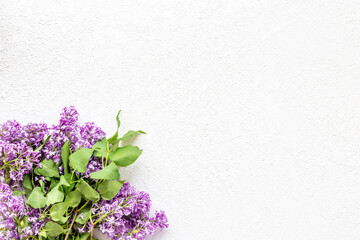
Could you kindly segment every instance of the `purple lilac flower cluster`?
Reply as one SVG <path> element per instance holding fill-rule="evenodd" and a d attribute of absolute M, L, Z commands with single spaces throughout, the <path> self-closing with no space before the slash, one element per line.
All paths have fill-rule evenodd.
<path fill-rule="evenodd" d="M 113 240 L 122 239 L 127 240 L 138 239 L 143 240 L 147 235 L 151 235 L 158 230 L 168 227 L 167 218 L 163 211 L 156 212 L 154 216 L 150 215 L 151 200 L 149 194 L 142 191 L 138 191 L 128 183 L 125 182 L 119 193 L 112 199 L 107 201 L 103 200 L 94 205 L 93 212 L 94 215 L 98 215 L 100 217 L 105 216 L 99 224 L 100 230 Z"/>
<path fill-rule="evenodd" d="M 45 225 L 45 221 L 40 219 L 40 211 L 36 209 L 27 208 L 25 202 L 24 198 L 20 196 L 15 196 L 13 191 L 9 185 L 0 181 L 0 239 L 28 239 L 33 236 L 35 236 L 39 233 L 39 229 Z M 28 222 L 30 226 L 25 227 L 21 232 L 20 237 L 16 226 L 20 226 L 25 224 L 24 220 Z"/>
<path fill-rule="evenodd" d="M 16 230 L 16 222 L 20 221 L 20 220 L 27 212 L 24 200 L 19 196 L 14 196 L 12 191 L 9 185 L 4 183 L 0 182 L 0 239 L 18 239 L 18 234 Z"/>
<path fill-rule="evenodd" d="M 52 159 L 56 164 L 61 163 L 61 152 L 65 142 L 69 143 L 71 152 L 84 148 L 90 148 L 98 141 L 105 137 L 105 133 L 93 123 L 86 123 L 81 126 L 78 122 L 78 113 L 74 107 L 63 108 L 60 118 L 59 124 L 49 127 L 43 123 L 32 123 L 22 126 L 16 121 L 8 121 L 0 126 L 0 239 L 28 239 L 38 235 L 40 231 L 46 224 L 46 220 L 40 213 L 46 209 L 34 209 L 27 205 L 23 196 L 15 196 L 14 191 L 24 191 L 22 184 L 25 174 L 32 174 L 35 167 L 41 168 L 41 161 L 45 159 Z M 145 239 L 146 235 L 153 234 L 156 230 L 168 227 L 167 218 L 163 211 L 150 215 L 151 200 L 147 193 L 139 191 L 125 182 L 119 193 L 110 200 L 101 199 L 98 203 L 93 203 L 92 214 L 98 217 L 99 222 L 97 227 L 111 239 Z M 74 173 L 81 178 L 89 178 L 90 173 L 99 171 L 104 167 L 101 158 L 92 155 L 84 173 Z M 39 187 L 44 183 L 46 192 L 50 185 L 43 176 L 35 176 L 33 180 L 34 187 Z M 79 233 L 92 231 L 93 225 L 89 225 L 82 228 L 78 227 Z M 25 220 L 27 223 L 18 234 L 19 225 L 23 225 Z M 64 170 L 61 165 L 59 169 L 60 176 Z M 50 136 L 46 142 L 46 136 Z"/>
<path fill-rule="evenodd" d="M 105 133 L 93 123 L 86 123 L 79 126 L 78 119 L 78 113 L 73 106 L 68 108 L 64 108 L 58 125 L 54 125 L 50 127 L 43 123 L 38 124 L 32 123 L 22 126 L 16 121 L 8 121 L 0 126 L 0 176 L 4 176 L 4 170 L 6 167 L 10 168 L 10 178 L 14 181 L 18 181 L 23 179 L 24 174 L 28 173 L 34 166 L 39 166 L 40 159 L 52 159 L 56 163 L 60 162 L 61 148 L 67 140 L 70 144 L 71 151 L 74 151 L 79 148 L 87 147 L 91 148 L 94 143 L 104 137 Z M 92 171 L 98 171 L 100 166 L 96 159 L 92 160 L 89 167 Z M 40 152 L 33 151 L 40 146 L 47 135 L 51 136 L 47 143 Z M 88 176 L 89 172 L 84 174 Z"/>
<path fill-rule="evenodd" d="M 49 129 L 51 138 L 44 147 L 42 151 L 44 159 L 52 159 L 55 163 L 59 163 L 61 152 L 61 148 L 67 140 L 69 142 L 71 151 L 73 152 L 77 149 L 86 147 L 91 148 L 93 144 L 103 138 L 105 134 L 102 130 L 93 123 L 86 123 L 82 125 L 79 125 L 78 120 L 79 115 L 77 111 L 74 107 L 64 108 L 58 125 L 54 125 Z"/>

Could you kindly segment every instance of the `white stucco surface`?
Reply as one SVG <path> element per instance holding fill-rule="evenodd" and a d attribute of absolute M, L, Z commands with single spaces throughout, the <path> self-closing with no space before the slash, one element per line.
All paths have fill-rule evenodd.
<path fill-rule="evenodd" d="M 84 121 L 93 121 L 111 135 L 115 128 L 114 117 L 118 109 L 122 109 L 122 133 L 129 129 L 143 130 L 148 133 L 137 138 L 136 143 L 144 149 L 142 157 L 132 166 L 121 171 L 122 177 L 129 180 L 139 189 L 148 191 L 152 195 L 154 209 L 166 209 L 171 228 L 148 239 L 167 240 L 209 240 L 213 239 L 270 240 L 358 240 L 360 233 L 360 1 L 266 1 L 214 0 L 186 1 L 164 0 L 58 1 L 0 0 L 0 121 L 16 119 L 23 123 L 41 121 L 55 123 L 63 106 L 75 105 Z"/>

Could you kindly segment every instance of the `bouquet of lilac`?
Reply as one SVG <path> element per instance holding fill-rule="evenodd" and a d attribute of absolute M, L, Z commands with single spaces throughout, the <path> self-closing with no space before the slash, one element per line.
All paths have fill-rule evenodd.
<path fill-rule="evenodd" d="M 144 132 L 140 131 L 128 131 L 123 137 L 118 137 L 118 129 L 120 125 L 119 114 L 117 116 L 117 131 L 112 137 L 106 138 L 104 132 L 92 123 L 78 124 L 78 111 L 73 107 L 63 109 L 59 124 L 49 127 L 43 123 L 33 123 L 22 125 L 15 121 L 8 121 L 0 126 L 0 239 L 73 240 L 81 240 L 94 239 L 93 232 L 97 229 L 111 239 L 142 239 L 160 229 L 168 227 L 167 218 L 163 211 L 150 214 L 151 201 L 148 193 L 137 190 L 127 182 L 120 180 L 119 167 L 125 167 L 135 162 L 142 152 L 138 147 L 130 145 L 119 146 L 120 143 Z"/>

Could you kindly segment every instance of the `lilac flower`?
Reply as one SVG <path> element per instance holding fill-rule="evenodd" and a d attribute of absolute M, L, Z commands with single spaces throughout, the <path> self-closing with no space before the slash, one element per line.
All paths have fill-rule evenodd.
<path fill-rule="evenodd" d="M 25 139 L 26 135 L 25 132 L 22 127 L 18 122 L 14 120 L 15 121 L 8 121 L 1 125 L 0 126 L 0 140 L 5 141 L 10 143 L 15 142 L 21 142 Z"/>
<path fill-rule="evenodd" d="M 33 147 L 33 149 L 36 149 L 41 146 L 43 139 L 47 137 L 49 134 L 49 130 L 46 124 L 44 123 L 29 123 L 23 127 L 23 131 L 25 132 L 25 141 L 27 145 Z"/>
<path fill-rule="evenodd" d="M 105 137 L 105 133 L 98 127 L 93 123 L 89 122 L 88 122 L 81 126 L 80 127 L 80 136 L 78 144 L 83 147 L 90 148 L 98 141 Z"/>
<path fill-rule="evenodd" d="M 72 105 L 71 107 L 63 109 L 58 125 L 54 125 L 49 128 L 46 124 L 42 123 L 38 124 L 32 123 L 22 126 L 16 121 L 8 121 L 0 126 L 0 177 L 5 177 L 5 173 L 4 169 L 9 169 L 6 174 L 14 181 L 21 181 L 26 174 L 35 166 L 40 166 L 40 159 L 53 159 L 55 163 L 60 163 L 61 149 L 65 142 L 69 141 L 72 153 L 80 148 L 91 148 L 93 144 L 103 138 L 105 134 L 102 130 L 93 123 L 86 123 L 83 125 L 78 124 L 78 113 Z M 100 159 L 93 157 L 90 161 L 87 172 L 83 176 L 89 177 L 90 172 L 97 171 L 101 169 Z M 44 147 L 38 153 L 33 151 L 41 146 L 46 136 L 51 135 L 51 137 Z M 63 169 L 60 169 L 61 174 Z"/>
<path fill-rule="evenodd" d="M 17 231 L 16 222 L 20 220 L 24 216 L 25 216 L 27 211 L 25 207 L 25 203 L 23 199 L 19 196 L 14 196 L 12 191 L 9 185 L 2 182 L 0 182 L 0 239 L 19 239 L 18 233 Z"/>
<path fill-rule="evenodd" d="M 71 106 L 68 108 L 64 108 L 63 112 L 60 114 L 61 116 L 59 123 L 59 125 L 53 125 L 50 129 L 50 133 L 51 137 L 47 143 L 41 151 L 45 159 L 53 159 L 56 164 L 60 162 L 61 149 L 65 142 L 68 140 L 72 151 L 76 151 L 76 144 L 79 139 L 79 126 L 77 122 L 78 120 L 78 113 L 75 108 Z"/>
<path fill-rule="evenodd" d="M 39 233 L 41 228 L 45 226 L 45 221 L 40 218 L 41 216 L 39 209 L 35 209 L 29 208 L 29 210 L 27 213 L 27 220 L 29 225 L 30 223 L 30 226 L 24 227 L 21 231 L 21 238 L 29 239 L 30 237 L 37 236 Z"/>
<path fill-rule="evenodd" d="M 107 216 L 101 220 L 99 224 L 100 231 L 105 234 L 110 238 L 114 240 L 119 239 L 145 239 L 146 235 L 151 235 L 158 230 L 168 227 L 167 218 L 164 211 L 156 212 L 154 216 L 150 215 L 151 200 L 149 194 L 141 191 L 139 192 L 128 183 L 124 183 L 122 188 L 115 198 L 107 201 L 103 200 L 93 206 L 94 214 L 99 214 L 99 216 Z"/>
<path fill-rule="evenodd" d="M 45 226 L 45 221 L 40 219 L 41 215 L 39 209 L 33 209 L 29 207 L 27 208 L 25 204 L 25 200 L 20 196 L 15 196 L 9 185 L 2 182 L 0 182 L 0 239 L 17 239 L 23 238 L 28 239 L 39 234 L 41 228 Z M 23 224 L 28 224 L 30 225 L 22 228 L 20 238 L 17 229 L 17 225 L 21 225 Z M 19 188 L 19 186 L 16 187 Z"/>
<path fill-rule="evenodd" d="M 83 125 L 79 125 L 78 120 L 78 113 L 75 108 L 72 106 L 68 108 L 64 108 L 58 125 L 53 125 L 49 130 L 51 137 L 50 139 L 41 151 L 45 159 L 53 159 L 57 163 L 59 163 L 61 154 L 61 149 L 65 142 L 68 141 L 70 145 L 71 151 L 73 152 L 80 148 L 91 148 L 93 144 L 104 137 L 105 133 L 98 127 L 93 123 L 86 123 Z"/>
<path fill-rule="evenodd" d="M 95 172 L 96 172 L 102 169 L 102 163 L 101 163 L 99 158 L 95 157 L 91 157 L 89 161 L 89 165 L 88 163 L 86 171 L 83 175 L 82 173 L 82 177 L 87 178 L 91 177 L 90 176 L 90 173 Z"/>
<path fill-rule="evenodd" d="M 38 165 L 40 161 L 40 155 L 38 152 L 34 152 L 32 148 L 28 146 L 23 142 L 17 142 L 11 143 L 0 140 L 0 170 L 8 169 L 7 173 L 12 181 L 19 181 L 23 179 L 24 175 L 30 172 L 34 165 Z M 0 172 L 2 177 L 4 177 L 5 171 Z"/>

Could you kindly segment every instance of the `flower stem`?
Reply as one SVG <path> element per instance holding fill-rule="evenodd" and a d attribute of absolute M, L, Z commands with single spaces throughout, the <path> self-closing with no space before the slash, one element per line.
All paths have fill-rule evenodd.
<path fill-rule="evenodd" d="M 79 210 L 76 210 L 74 216 L 74 217 L 68 231 L 66 235 L 64 240 L 67 240 L 69 236 L 71 230 L 76 218 L 78 211 Z"/>
<path fill-rule="evenodd" d="M 93 238 L 93 232 L 95 223 L 94 225 L 93 223 L 91 231 L 90 240 L 94 239 Z"/>

